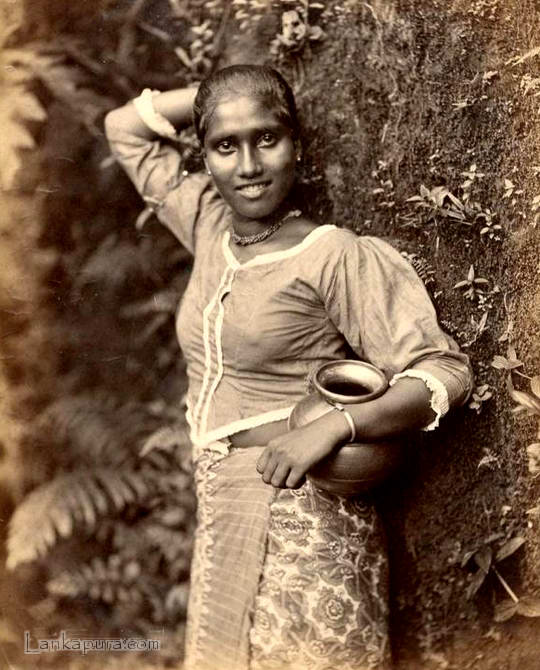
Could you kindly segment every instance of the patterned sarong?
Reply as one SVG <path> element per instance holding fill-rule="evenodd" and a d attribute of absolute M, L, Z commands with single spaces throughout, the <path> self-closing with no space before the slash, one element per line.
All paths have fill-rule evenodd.
<path fill-rule="evenodd" d="M 347 499 L 317 491 L 309 482 L 297 491 L 277 490 L 263 482 L 255 467 L 263 448 L 252 447 L 247 449 L 232 449 L 229 455 L 206 450 L 196 463 L 196 480 L 199 505 L 191 579 L 185 670 L 380 670 L 387 667 L 387 566 L 383 540 L 373 506 L 358 499 Z"/>

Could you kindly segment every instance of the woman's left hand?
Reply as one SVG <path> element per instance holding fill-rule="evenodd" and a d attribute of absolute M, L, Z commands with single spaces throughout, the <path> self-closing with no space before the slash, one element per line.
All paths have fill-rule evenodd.
<path fill-rule="evenodd" d="M 257 463 L 257 470 L 262 476 L 264 482 L 278 488 L 299 488 L 304 482 L 306 473 L 311 467 L 331 453 L 337 445 L 342 443 L 347 434 L 348 427 L 343 418 L 339 416 L 337 412 L 332 412 L 310 423 L 270 440 Z"/>

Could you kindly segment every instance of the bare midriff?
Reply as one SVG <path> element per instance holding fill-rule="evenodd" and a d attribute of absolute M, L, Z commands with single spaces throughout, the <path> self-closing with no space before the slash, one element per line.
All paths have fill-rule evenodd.
<path fill-rule="evenodd" d="M 231 435 L 229 439 L 233 447 L 240 447 L 245 448 L 255 446 L 265 446 L 271 440 L 287 432 L 288 432 L 287 421 L 286 419 L 277 421 L 257 426 Z"/>

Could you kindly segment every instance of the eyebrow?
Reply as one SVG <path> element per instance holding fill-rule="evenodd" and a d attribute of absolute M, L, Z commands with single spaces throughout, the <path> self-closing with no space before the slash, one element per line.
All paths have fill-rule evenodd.
<path fill-rule="evenodd" d="M 247 129 L 253 134 L 262 134 L 265 132 L 271 132 L 276 133 L 283 128 L 286 132 L 288 129 L 286 125 L 279 121 L 266 123 L 252 129 Z M 234 132 L 227 132 L 226 128 L 223 132 L 213 134 L 211 130 L 207 134 L 211 142 L 214 143 L 228 139 L 234 138 L 237 134 Z M 241 128 L 241 132 L 245 131 Z"/>

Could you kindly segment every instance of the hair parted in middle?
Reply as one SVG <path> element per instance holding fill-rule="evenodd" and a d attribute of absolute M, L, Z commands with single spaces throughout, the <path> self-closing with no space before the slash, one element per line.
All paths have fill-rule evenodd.
<path fill-rule="evenodd" d="M 193 106 L 193 122 L 199 142 L 203 146 L 206 133 L 211 119 L 216 107 L 221 101 L 243 96 L 251 97 L 259 99 L 269 108 L 274 110 L 280 121 L 290 128 L 293 140 L 299 139 L 300 129 L 294 95 L 290 86 L 281 74 L 271 67 L 258 65 L 243 64 L 230 66 L 219 70 L 212 74 L 201 82 Z"/>

